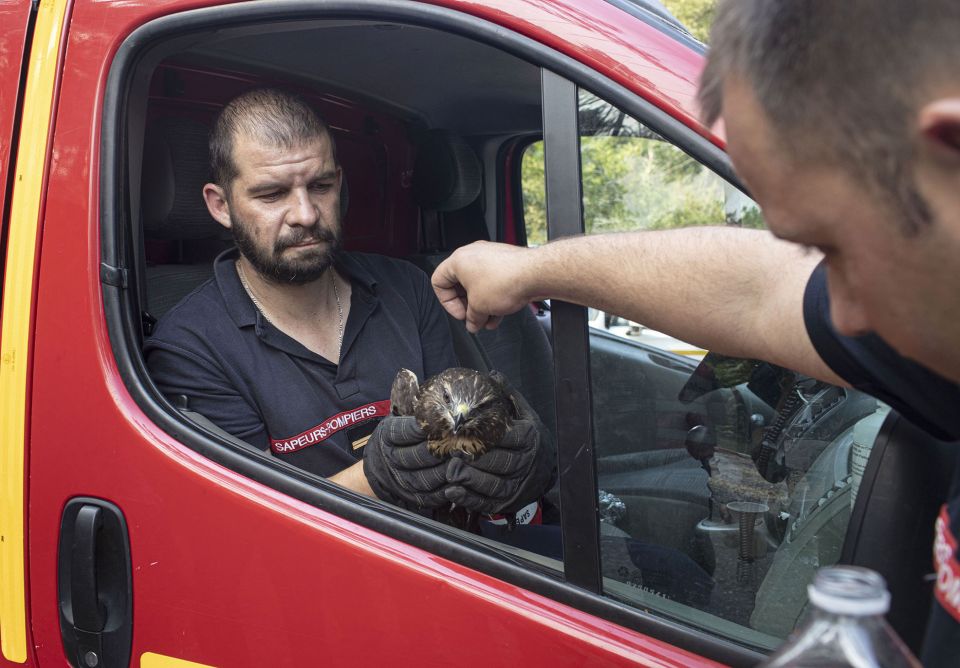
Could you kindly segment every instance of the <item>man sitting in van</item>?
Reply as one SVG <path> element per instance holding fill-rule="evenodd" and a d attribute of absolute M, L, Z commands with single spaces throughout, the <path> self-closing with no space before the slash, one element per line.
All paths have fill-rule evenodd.
<path fill-rule="evenodd" d="M 233 435 L 302 468 L 355 491 L 419 510 L 456 503 L 470 510 L 510 513 L 541 496 L 551 482 L 554 458 L 552 446 L 528 420 L 517 420 L 502 444 L 471 462 L 456 462 L 431 455 L 415 418 L 390 416 L 389 389 L 399 368 L 409 368 L 422 380 L 457 364 L 446 318 L 433 293 L 428 277 L 409 263 L 382 256 L 343 252 L 340 201 L 342 173 L 329 127 L 301 98 L 279 90 L 257 89 L 235 98 L 220 112 L 209 141 L 213 182 L 205 185 L 202 193 L 212 218 L 231 231 L 237 247 L 216 258 L 213 277 L 165 315 L 143 348 L 151 375 L 165 396 L 186 396 L 190 407 Z"/>

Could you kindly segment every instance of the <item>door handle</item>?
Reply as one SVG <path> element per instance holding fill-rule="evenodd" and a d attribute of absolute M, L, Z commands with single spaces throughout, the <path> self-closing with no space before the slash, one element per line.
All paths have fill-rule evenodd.
<path fill-rule="evenodd" d="M 102 526 L 101 509 L 97 506 L 85 504 L 79 510 L 74 521 L 74 533 L 72 542 L 70 591 L 74 625 L 77 629 L 98 634 L 103 628 L 105 615 L 105 611 L 99 600 L 97 588 L 96 559 L 97 535 Z"/>
<path fill-rule="evenodd" d="M 61 631 L 67 660 L 76 668 L 109 668 L 128 665 L 132 638 L 132 601 L 129 541 L 125 518 L 118 507 L 106 501 L 87 497 L 78 497 L 69 501 L 63 510 L 58 560 L 58 585 Z"/>

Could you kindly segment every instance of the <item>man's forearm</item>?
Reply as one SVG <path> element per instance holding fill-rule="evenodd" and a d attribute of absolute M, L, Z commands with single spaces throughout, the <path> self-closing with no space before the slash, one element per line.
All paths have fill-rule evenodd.
<path fill-rule="evenodd" d="M 465 317 L 473 328 L 485 326 L 487 315 L 499 316 L 515 310 L 528 301 L 555 298 L 601 309 L 708 349 L 735 356 L 761 358 L 831 380 L 836 379 L 816 354 L 806 334 L 802 313 L 803 290 L 819 258 L 764 231 L 715 227 L 586 236 L 560 240 L 530 250 L 494 244 L 474 244 L 457 251 L 433 276 L 440 301 L 456 316 Z"/>
<path fill-rule="evenodd" d="M 363 470 L 363 462 L 359 461 L 347 468 L 328 478 L 328 480 L 358 493 L 368 496 L 376 498 L 376 496 L 369 484 Z"/>
<path fill-rule="evenodd" d="M 666 332 L 700 346 L 729 354 L 748 356 L 769 319 L 790 317 L 802 328 L 802 292 L 817 259 L 791 244 L 774 239 L 768 232 L 730 228 L 693 228 L 660 232 L 628 233 L 580 237 L 551 243 L 534 250 L 528 279 L 534 298 L 551 297 L 597 308 Z"/>

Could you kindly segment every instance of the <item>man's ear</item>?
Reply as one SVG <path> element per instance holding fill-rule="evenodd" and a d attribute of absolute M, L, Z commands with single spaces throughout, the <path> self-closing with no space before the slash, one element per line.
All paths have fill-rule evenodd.
<path fill-rule="evenodd" d="M 225 192 L 223 188 L 213 183 L 206 183 L 203 188 L 203 196 L 207 207 L 210 214 L 213 218 L 227 229 L 231 229 L 231 218 L 229 208 L 229 203 Z"/>
<path fill-rule="evenodd" d="M 960 97 L 940 98 L 923 106 L 918 115 L 918 129 L 923 145 L 924 152 L 929 157 L 939 163 L 951 166 L 960 165 Z"/>

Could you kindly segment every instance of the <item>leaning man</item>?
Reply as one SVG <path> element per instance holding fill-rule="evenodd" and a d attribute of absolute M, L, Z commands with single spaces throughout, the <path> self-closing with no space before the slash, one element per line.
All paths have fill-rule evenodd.
<path fill-rule="evenodd" d="M 301 98 L 283 91 L 259 88 L 233 99 L 221 112 L 210 135 L 211 182 L 201 192 L 212 218 L 231 231 L 236 247 L 215 259 L 214 276 L 166 314 L 144 346 L 148 367 L 160 390 L 169 397 L 186 397 L 190 409 L 207 417 L 223 430 L 292 464 L 352 490 L 422 512 L 455 502 L 472 510 L 510 513 L 540 496 L 550 482 L 554 453 L 549 445 L 522 415 L 499 447 L 466 464 L 433 457 L 414 418 L 390 416 L 389 390 L 399 368 L 411 369 L 421 380 L 457 364 L 446 319 L 425 274 L 409 263 L 387 257 L 341 251 L 341 170 L 329 127 Z"/>

